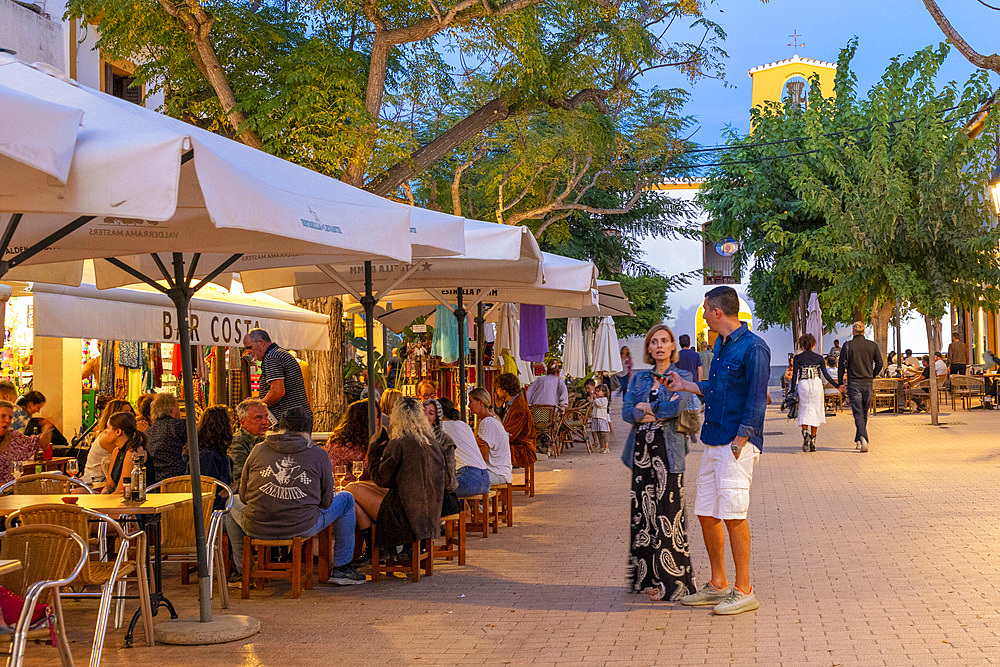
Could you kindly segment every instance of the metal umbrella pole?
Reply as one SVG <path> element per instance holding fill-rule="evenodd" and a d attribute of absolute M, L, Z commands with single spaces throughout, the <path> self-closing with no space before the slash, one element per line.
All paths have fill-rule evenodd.
<path fill-rule="evenodd" d="M 895 300 L 896 349 L 896 377 L 902 377 L 902 359 L 901 336 L 901 317 L 898 297 Z"/>
<path fill-rule="evenodd" d="M 364 261 L 365 277 L 365 293 L 361 300 L 365 313 L 366 327 L 366 345 L 367 349 L 366 360 L 368 383 L 368 425 L 369 437 L 375 434 L 376 403 L 374 387 L 375 370 L 374 355 L 374 312 L 376 301 L 373 294 L 372 261 Z"/>
<path fill-rule="evenodd" d="M 467 411 L 465 387 L 466 379 L 465 351 L 464 328 L 466 313 L 463 303 L 463 292 L 462 288 L 457 288 L 457 296 L 456 307 L 454 314 L 458 323 L 459 363 L 459 395 L 461 420 L 466 422 L 467 416 Z"/>
<path fill-rule="evenodd" d="M 477 386 L 485 387 L 485 334 L 484 330 L 485 318 L 485 305 L 481 300 L 477 306 L 477 315 L 475 319 L 477 347 L 476 370 Z"/>

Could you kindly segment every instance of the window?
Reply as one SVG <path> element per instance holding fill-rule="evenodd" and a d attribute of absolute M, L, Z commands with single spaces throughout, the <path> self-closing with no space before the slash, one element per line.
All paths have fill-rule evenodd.
<path fill-rule="evenodd" d="M 134 78 L 127 73 L 109 63 L 104 63 L 105 84 L 104 89 L 106 93 L 111 95 L 138 105 L 142 105 L 143 97 L 143 93 L 142 86 L 135 83 Z"/>

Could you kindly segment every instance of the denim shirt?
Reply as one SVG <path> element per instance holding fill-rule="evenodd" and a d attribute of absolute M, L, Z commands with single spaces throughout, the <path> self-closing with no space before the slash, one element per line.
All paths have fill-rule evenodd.
<path fill-rule="evenodd" d="M 662 422 L 664 441 L 666 445 L 667 469 L 669 473 L 681 473 L 685 471 L 685 450 L 683 438 L 679 438 L 676 429 L 676 420 L 682 408 L 691 408 L 689 404 L 694 397 L 688 392 L 671 392 L 660 385 L 655 402 L 651 402 L 651 408 L 658 419 L 667 421 Z M 635 407 L 638 403 L 647 403 L 655 380 L 648 371 L 639 371 L 633 374 L 623 401 L 622 417 L 625 422 L 633 424 L 622 453 L 622 461 L 628 468 L 632 468 L 636 435 L 639 422 L 645 413 Z M 686 381 L 693 380 L 693 374 L 674 365 L 668 370 L 677 372 Z"/>
<path fill-rule="evenodd" d="M 703 395 L 706 408 L 705 419 L 701 436 L 702 442 L 709 446 L 727 445 L 737 437 L 745 437 L 760 450 L 763 446 L 763 428 L 767 397 L 767 388 L 770 372 L 770 351 L 764 340 L 750 331 L 745 323 L 726 337 L 719 336 L 715 343 L 713 360 L 708 380 L 697 383 Z"/>

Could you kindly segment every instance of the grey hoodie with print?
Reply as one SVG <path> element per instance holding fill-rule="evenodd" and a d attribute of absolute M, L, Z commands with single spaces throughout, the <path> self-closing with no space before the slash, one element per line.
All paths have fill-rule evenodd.
<path fill-rule="evenodd" d="M 319 517 L 321 509 L 331 506 L 334 490 L 331 460 L 324 449 L 314 446 L 306 434 L 288 431 L 284 432 L 268 432 L 264 441 L 254 447 L 243 466 L 238 493 L 246 506 L 243 514 L 242 527 L 247 534 L 256 538 L 287 539 L 298 536 L 307 537 Z"/>

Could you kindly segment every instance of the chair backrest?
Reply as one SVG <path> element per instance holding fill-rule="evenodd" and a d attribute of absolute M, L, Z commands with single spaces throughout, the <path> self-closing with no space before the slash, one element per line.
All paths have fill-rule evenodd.
<path fill-rule="evenodd" d="M 873 391 L 888 391 L 890 390 L 895 391 L 896 381 L 891 379 L 874 379 L 873 382 Z"/>
<path fill-rule="evenodd" d="M 54 525 L 32 525 L 12 528 L 0 534 L 0 559 L 20 561 L 22 569 L 0 577 L 0 583 L 16 593 L 23 595 L 28 587 L 37 582 L 65 580 L 67 583 L 76 577 L 87 562 L 87 545 L 79 535 L 66 527 Z"/>
<path fill-rule="evenodd" d="M 74 505 L 64 504 L 41 504 L 27 507 L 11 514 L 8 520 L 8 526 L 16 522 L 23 526 L 30 526 L 34 527 L 42 525 L 57 526 L 65 528 L 79 535 L 90 535 L 90 521 L 103 522 L 110 526 L 122 538 L 125 534 L 120 525 L 113 519 L 101 513 Z M 92 582 L 89 558 L 80 569 L 81 582 Z M 125 548 L 123 543 L 120 548 Z"/>
<path fill-rule="evenodd" d="M 530 404 L 529 409 L 536 428 L 548 428 L 555 422 L 556 416 L 556 411 L 555 406 L 538 404 Z"/>
<path fill-rule="evenodd" d="M 195 533 L 191 507 L 186 505 L 163 512 L 161 522 L 161 548 L 172 550 L 188 548 L 195 549 Z M 191 476 L 175 476 L 161 481 L 151 486 L 150 490 L 158 489 L 165 493 L 192 493 Z M 209 493 L 223 489 L 231 496 L 231 491 L 228 486 L 212 477 L 201 476 L 201 493 Z M 205 498 L 203 504 L 204 524 L 207 530 L 213 510 L 213 502 L 211 498 Z"/>

